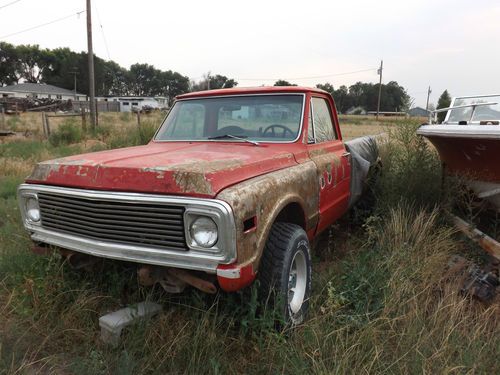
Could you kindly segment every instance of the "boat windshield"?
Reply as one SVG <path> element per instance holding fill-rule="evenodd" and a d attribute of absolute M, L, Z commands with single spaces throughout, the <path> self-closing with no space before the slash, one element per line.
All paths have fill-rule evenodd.
<path fill-rule="evenodd" d="M 241 95 L 186 99 L 177 101 L 163 123 L 155 138 L 158 141 L 220 141 L 243 142 L 292 142 L 297 139 L 301 128 L 304 100 L 304 94 L 269 94 L 264 95 Z"/>
<path fill-rule="evenodd" d="M 444 123 L 457 124 L 464 121 L 468 124 L 485 124 L 491 121 L 500 121 L 500 95 L 480 95 L 482 96 L 455 97 L 449 107 L 465 106 L 475 104 L 480 104 L 475 107 L 467 107 L 449 110 Z M 497 103 L 499 104 L 479 105 L 483 103 Z"/>

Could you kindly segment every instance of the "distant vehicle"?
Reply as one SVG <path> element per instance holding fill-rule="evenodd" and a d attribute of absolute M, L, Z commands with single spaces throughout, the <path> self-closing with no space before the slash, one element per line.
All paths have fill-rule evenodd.
<path fill-rule="evenodd" d="M 312 278 L 310 242 L 339 218 L 360 198 L 367 175 L 379 163 L 376 142 L 368 136 L 343 143 L 333 98 L 327 92 L 317 89 L 298 87 L 227 88 L 180 95 L 149 145 L 79 155 L 39 163 L 18 191 L 23 222 L 39 252 L 51 245 L 57 246 L 76 263 L 87 261 L 93 256 L 139 263 L 139 279 L 145 286 L 160 282 L 166 291 L 181 292 L 187 284 L 209 293 L 216 293 L 217 286 L 230 293 L 248 286 L 258 277 L 264 294 L 274 293 L 285 319 L 294 325 L 302 322 L 308 307 Z"/>

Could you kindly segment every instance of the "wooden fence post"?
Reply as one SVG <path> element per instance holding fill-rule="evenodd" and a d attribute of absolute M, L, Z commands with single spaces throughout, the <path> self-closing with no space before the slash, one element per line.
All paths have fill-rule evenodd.
<path fill-rule="evenodd" d="M 137 110 L 136 114 L 137 116 L 137 125 L 140 130 L 141 125 L 140 112 L 140 110 Z"/>
<path fill-rule="evenodd" d="M 48 138 L 49 134 L 48 136 L 47 124 L 47 120 L 46 113 L 44 112 L 42 112 L 42 126 L 43 134 L 45 138 Z"/>
<path fill-rule="evenodd" d="M 81 110 L 82 126 L 83 131 L 86 132 L 87 129 L 86 118 L 85 110 L 82 105 L 82 107 L 79 109 Z"/>
<path fill-rule="evenodd" d="M 98 101 L 99 100 L 95 99 L 95 103 L 96 119 L 95 126 L 98 127 L 99 120 L 99 116 Z"/>
<path fill-rule="evenodd" d="M 5 110 L 2 104 L 1 111 L 1 115 L 0 113 L 1 118 L 0 125 L 0 129 L 6 129 L 5 112 Z"/>
<path fill-rule="evenodd" d="M 51 132 L 50 127 L 49 117 L 46 113 L 45 116 L 45 122 L 46 126 L 47 138 L 50 137 Z"/>

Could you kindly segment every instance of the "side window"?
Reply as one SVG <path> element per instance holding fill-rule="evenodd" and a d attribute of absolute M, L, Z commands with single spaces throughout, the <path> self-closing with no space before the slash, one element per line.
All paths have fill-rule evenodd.
<path fill-rule="evenodd" d="M 326 99 L 313 97 L 312 99 L 313 111 L 313 116 L 314 132 L 315 138 L 317 143 L 334 140 L 336 139 L 336 135 L 334 131 L 330 109 L 328 103 Z"/>
<path fill-rule="evenodd" d="M 308 119 L 308 130 L 307 128 L 308 134 L 308 144 L 315 143 L 314 132 L 313 121 L 312 110 L 312 106 L 311 104 Z"/>

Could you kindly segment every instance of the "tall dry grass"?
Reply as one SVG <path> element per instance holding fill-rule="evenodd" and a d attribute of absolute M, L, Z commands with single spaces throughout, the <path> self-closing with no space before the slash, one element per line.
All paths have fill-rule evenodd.
<path fill-rule="evenodd" d="M 309 319 L 295 330 L 275 331 L 273 313 L 259 304 L 256 287 L 234 294 L 221 293 L 213 297 L 191 290 L 179 296 L 170 296 L 155 288 L 149 289 L 138 287 L 133 266 L 104 261 L 93 273 L 78 272 L 65 265 L 58 256 L 40 257 L 29 253 L 30 242 L 21 225 L 14 195 L 8 194 L 0 199 L 0 374 L 46 373 L 67 374 L 157 374 L 176 373 L 199 374 L 253 373 L 320 374 L 399 374 L 403 373 L 490 374 L 500 373 L 499 304 L 485 306 L 458 293 L 464 274 L 447 266 L 450 255 L 458 253 L 467 257 L 467 249 L 448 224 L 440 209 L 447 199 L 440 192 L 436 155 L 417 139 L 410 123 L 397 128 L 382 151 L 385 156 L 384 172 L 373 194 L 377 198 L 373 211 L 365 217 L 361 227 L 344 222 L 333 228 L 331 249 L 318 248 L 314 258 L 313 294 Z M 160 302 L 165 310 L 156 318 L 127 329 L 119 348 L 108 347 L 99 340 L 98 316 L 144 299 Z M 54 146 L 40 140 L 28 144 L 0 145 L 3 169 L 0 173 L 16 176 L 17 171 L 25 172 L 28 164 L 57 153 L 71 152 L 73 145 Z M 115 129 L 98 135 L 109 148 L 110 142 L 133 144 L 142 140 L 140 136 L 114 138 Z"/>

